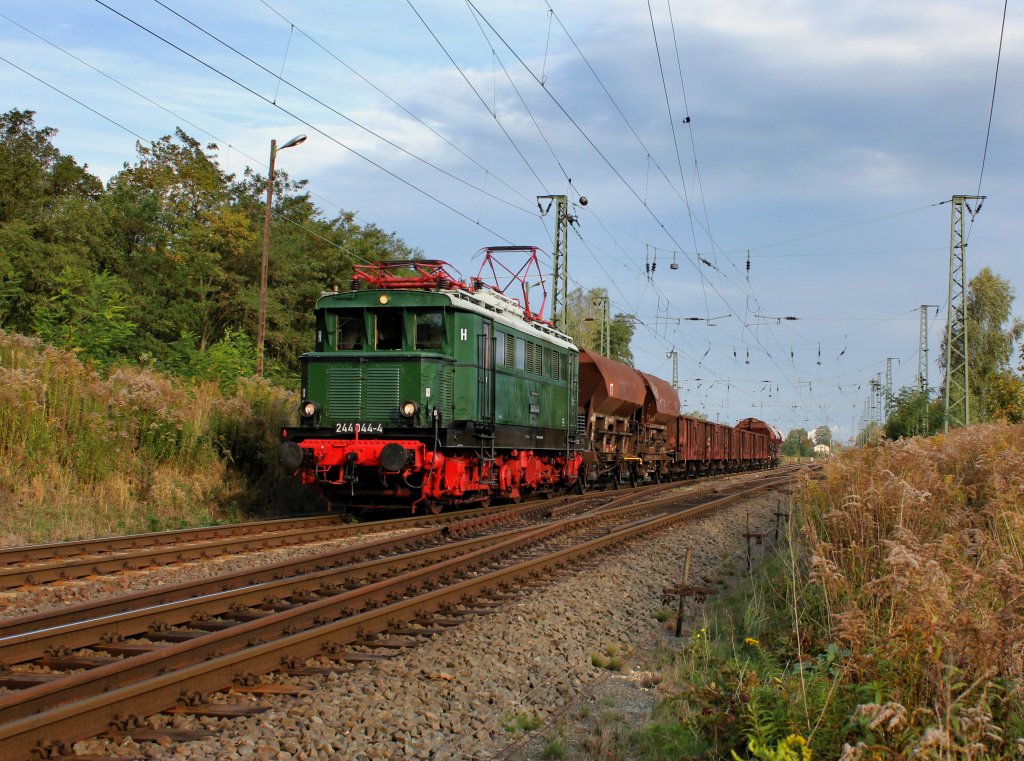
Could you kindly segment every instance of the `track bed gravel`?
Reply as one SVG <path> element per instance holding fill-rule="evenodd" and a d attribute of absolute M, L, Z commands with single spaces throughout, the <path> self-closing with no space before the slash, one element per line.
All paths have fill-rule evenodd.
<path fill-rule="evenodd" d="M 124 571 L 116 574 L 61 581 L 0 591 L 0 620 L 98 599 L 115 597 L 160 586 L 205 579 L 242 570 L 250 570 L 278 563 L 301 559 L 363 543 L 370 538 L 381 539 L 419 530 L 415 529 L 382 532 L 374 531 L 372 524 L 367 524 L 367 532 L 332 540 L 320 541 L 288 547 L 281 547 L 182 562 L 166 566 Z"/>
<path fill-rule="evenodd" d="M 526 590 L 521 597 L 491 615 L 478 616 L 388 660 L 357 664 L 351 672 L 299 678 L 279 677 L 277 681 L 304 686 L 309 692 L 297 697 L 219 695 L 218 701 L 269 705 L 271 710 L 245 719 L 224 720 L 181 716 L 152 718 L 155 724 L 171 721 L 177 727 L 206 727 L 218 730 L 214 737 L 182 743 L 136 743 L 130 740 L 85 741 L 76 745 L 77 752 L 165 759 L 397 759 L 542 758 L 539 741 L 522 742 L 521 726 L 537 721 L 550 722 L 587 698 L 591 686 L 614 684 L 607 671 L 591 665 L 591 657 L 614 645 L 625 651 L 648 645 L 661 626 L 650 615 L 661 607 L 662 588 L 680 582 L 686 547 L 693 548 L 692 583 L 729 583 L 722 575 L 723 561 L 732 566 L 745 552 L 748 514 L 752 531 L 772 532 L 780 496 L 777 492 L 756 496 L 595 560 L 573 574 L 564 573 L 546 586 Z M 642 693 L 644 679 L 620 679 L 619 689 L 637 689 L 634 703 L 639 717 L 652 700 Z"/>

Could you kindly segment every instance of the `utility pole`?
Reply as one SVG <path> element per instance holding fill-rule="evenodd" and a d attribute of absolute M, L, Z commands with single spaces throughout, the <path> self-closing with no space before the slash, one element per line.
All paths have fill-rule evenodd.
<path fill-rule="evenodd" d="M 884 416 L 886 420 L 891 413 L 894 405 L 892 364 L 894 360 L 898 361 L 898 358 L 890 357 L 886 359 L 885 392 Z"/>
<path fill-rule="evenodd" d="M 938 305 L 921 304 L 920 309 L 920 321 L 918 367 L 918 392 L 923 398 L 923 409 L 920 421 L 920 433 L 925 436 L 928 432 L 928 409 L 930 393 L 928 379 L 928 356 L 929 352 L 927 310 L 932 307 L 938 309 Z"/>
<path fill-rule="evenodd" d="M 944 431 L 948 433 L 949 427 L 969 426 L 969 379 L 968 340 L 966 320 L 966 285 L 965 262 L 966 236 L 964 228 L 964 210 L 973 219 L 980 210 L 985 196 L 966 196 L 956 195 L 951 200 L 950 253 L 946 356 Z M 968 201 L 978 201 L 978 207 L 971 209 Z"/>
<path fill-rule="evenodd" d="M 879 371 L 873 381 L 875 423 L 880 429 L 883 425 L 884 415 L 883 392 L 882 375 Z"/>
<path fill-rule="evenodd" d="M 601 322 L 599 348 L 599 352 L 602 356 L 609 357 L 611 352 L 610 339 L 610 298 L 607 296 L 598 296 L 593 299 L 593 304 L 601 307 Z"/>
<path fill-rule="evenodd" d="M 673 346 L 673 349 L 665 355 L 672 360 L 672 387 L 678 392 L 679 388 L 678 371 L 678 353 Z"/>
<path fill-rule="evenodd" d="M 257 366 L 256 373 L 257 377 L 263 377 L 264 371 L 264 355 L 266 324 L 268 265 L 269 259 L 273 188 L 275 171 L 276 156 L 279 151 L 299 145 L 308 138 L 303 134 L 294 137 L 278 147 L 275 139 L 271 139 L 269 167 L 266 192 L 266 199 L 261 266 L 260 294 L 257 339 Z"/>
<path fill-rule="evenodd" d="M 553 279 L 551 319 L 556 328 L 564 333 L 567 329 L 568 260 L 567 244 L 569 224 L 576 221 L 568 212 L 568 199 L 566 195 L 537 195 L 538 205 L 542 215 L 546 214 L 553 201 L 556 207 L 556 220 L 553 258 Z M 585 206 L 588 202 L 586 196 L 580 196 L 579 204 Z M 542 208 L 540 200 L 549 200 L 548 208 Z"/>

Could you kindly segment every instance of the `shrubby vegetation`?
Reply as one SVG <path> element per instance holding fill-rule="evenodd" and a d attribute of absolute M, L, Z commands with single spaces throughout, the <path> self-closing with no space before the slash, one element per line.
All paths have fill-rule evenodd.
<path fill-rule="evenodd" d="M 660 721 L 633 739 L 645 758 L 869 759 L 1018 758 L 1024 744 L 1024 658 L 1021 647 L 1024 612 L 1019 603 L 1024 589 L 1024 495 L 1019 480 L 1024 468 L 1024 425 L 976 425 L 932 438 L 914 438 L 846 451 L 825 467 L 823 480 L 807 480 L 798 492 L 789 541 L 758 569 L 748 586 L 718 605 L 673 661 L 668 700 L 660 707 Z"/>
<path fill-rule="evenodd" d="M 294 509 L 317 505 L 315 495 L 306 493 L 274 464 L 278 422 L 290 415 L 296 396 L 257 379 L 235 380 L 236 390 L 226 395 L 216 381 L 186 381 L 145 368 L 121 365 L 104 374 L 79 360 L 73 352 L 58 350 L 32 338 L 0 332 L 0 508 L 0 546 L 164 529 L 238 519 L 246 515 L 272 512 L 281 505 Z"/>
<path fill-rule="evenodd" d="M 352 212 L 326 217 L 313 203 L 302 182 L 277 172 L 267 309 L 266 380 L 254 379 L 266 178 L 247 169 L 241 178 L 226 173 L 216 164 L 213 145 L 204 146 L 183 131 L 137 146 L 137 156 L 105 184 L 52 144 L 56 129 L 36 126 L 32 111 L 12 110 L 0 116 L 0 545 L 150 530 L 239 518 L 283 504 L 294 510 L 309 498 L 274 464 L 280 426 L 293 419 L 298 355 L 312 347 L 312 306 L 322 290 L 348 281 L 355 261 L 413 258 L 418 252 L 371 224 L 357 224 Z"/>

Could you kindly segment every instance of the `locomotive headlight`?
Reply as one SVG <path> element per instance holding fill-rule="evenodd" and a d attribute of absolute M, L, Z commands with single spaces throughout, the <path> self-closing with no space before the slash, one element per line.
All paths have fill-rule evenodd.
<path fill-rule="evenodd" d="M 316 417 L 316 416 L 319 411 L 319 405 L 313 401 L 303 401 L 300 405 L 300 415 L 303 419 L 310 420 Z"/>
<path fill-rule="evenodd" d="M 415 415 L 419 408 L 419 405 L 413 401 L 406 401 L 401 404 L 399 411 L 402 417 L 411 418 Z"/>

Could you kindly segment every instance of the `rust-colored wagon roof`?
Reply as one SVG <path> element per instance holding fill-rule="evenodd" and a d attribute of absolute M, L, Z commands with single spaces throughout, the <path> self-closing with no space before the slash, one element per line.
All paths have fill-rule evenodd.
<path fill-rule="evenodd" d="M 779 444 L 784 440 L 780 430 L 765 422 L 755 418 L 747 418 L 738 422 L 735 427 L 738 429 L 748 430 L 768 437 L 774 442 Z"/>
<path fill-rule="evenodd" d="M 643 406 L 647 392 L 646 387 L 641 374 L 631 367 L 595 353 L 581 349 L 579 359 L 579 400 L 581 407 L 589 403 L 591 413 L 626 417 L 632 415 Z"/>
<path fill-rule="evenodd" d="M 648 424 L 665 425 L 679 416 L 681 409 L 681 403 L 677 392 L 670 383 L 647 373 L 640 373 L 645 382 L 647 392 L 644 407 L 643 418 Z"/>

